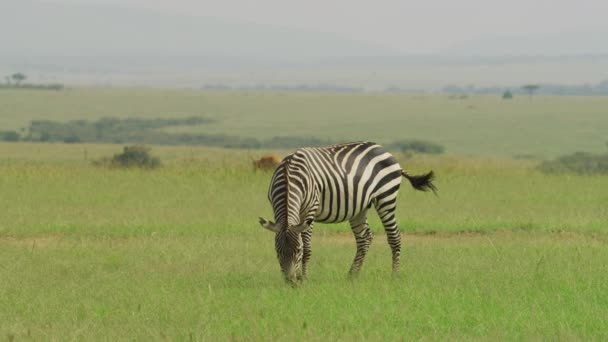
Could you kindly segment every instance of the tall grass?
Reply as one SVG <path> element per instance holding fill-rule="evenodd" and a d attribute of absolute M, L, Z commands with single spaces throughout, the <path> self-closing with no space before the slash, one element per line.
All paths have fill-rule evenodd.
<path fill-rule="evenodd" d="M 78 234 L 92 225 L 95 231 L 100 225 L 142 227 L 172 231 L 185 228 L 176 222 L 213 230 L 214 225 L 224 225 L 230 221 L 254 225 L 259 215 L 273 216 L 266 197 L 270 173 L 254 172 L 247 152 L 213 154 L 218 150 L 179 148 L 152 151 L 157 155 L 174 154 L 166 166 L 158 170 L 109 170 L 92 166 L 90 162 L 65 159 L 62 163 L 43 163 L 20 160 L 4 161 L 0 169 L 0 182 L 3 194 L 0 203 L 4 209 L 0 214 L 0 231 L 18 234 L 24 231 L 77 229 Z M 534 169 L 532 162 L 503 159 L 439 157 L 402 160 L 402 166 L 412 173 L 421 173 L 433 169 L 437 174 L 438 196 L 414 191 L 407 182 L 403 182 L 398 209 L 398 219 L 403 230 L 420 232 L 517 230 L 598 232 L 603 230 L 608 219 L 607 196 L 608 178 L 600 176 L 544 175 Z M 320 226 L 319 230 L 348 231 L 347 225 Z M 46 148 L 53 152 L 55 145 L 39 145 L 34 151 L 34 159 Z M 374 230 L 382 231 L 379 219 L 372 213 L 371 223 Z M 80 149 L 69 146 L 76 155 L 80 156 Z M 97 155 L 94 145 L 90 154 Z M 34 145 L 25 145 L 26 150 Z"/>

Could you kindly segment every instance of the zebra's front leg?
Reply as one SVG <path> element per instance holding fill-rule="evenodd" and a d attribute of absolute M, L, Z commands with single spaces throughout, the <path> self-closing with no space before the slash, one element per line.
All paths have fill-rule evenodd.
<path fill-rule="evenodd" d="M 306 279 L 307 275 L 308 265 L 311 255 L 311 248 L 312 228 L 312 224 L 310 227 L 301 233 L 303 245 L 302 267 L 301 268 L 302 273 L 301 275 L 301 279 Z"/>
<path fill-rule="evenodd" d="M 365 257 L 368 251 L 370 246 L 373 239 L 373 235 L 367 222 L 366 221 L 355 226 L 351 223 L 352 230 L 356 240 L 357 251 L 353 262 L 349 271 L 349 276 L 353 277 L 358 275 Z"/>

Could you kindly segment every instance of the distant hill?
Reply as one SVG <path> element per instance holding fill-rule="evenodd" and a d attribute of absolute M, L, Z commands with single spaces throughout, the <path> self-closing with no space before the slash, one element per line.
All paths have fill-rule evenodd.
<path fill-rule="evenodd" d="M 319 57 L 387 55 L 393 52 L 370 43 L 356 41 L 342 36 L 221 20 L 209 17 L 192 17 L 101 5 L 71 5 L 39 2 L 32 0 L 1 0 L 0 5 L 0 55 L 11 56 L 180 56 L 205 56 L 289 59 Z"/>
<path fill-rule="evenodd" d="M 391 89 L 436 90 L 451 83 L 487 87 L 499 84 L 516 86 L 528 83 L 580 85 L 587 83 L 598 83 L 608 78 L 608 44 L 603 43 L 608 32 L 598 32 L 485 38 L 456 45 L 431 55 L 402 55 L 390 49 L 344 36 L 206 17 L 194 17 L 106 5 L 73 5 L 27 0 L 0 0 L 0 83 L 10 74 L 20 71 L 28 75 L 28 81 L 39 84 L 60 83 L 67 85 L 137 86 L 296 89 Z"/>
<path fill-rule="evenodd" d="M 608 32 L 596 31 L 594 32 L 565 32 L 557 34 L 552 34 L 523 36 L 519 35 L 496 37 L 488 37 L 481 39 L 469 41 L 455 45 L 442 51 L 441 54 L 453 56 L 475 56 L 479 57 L 488 56 L 516 57 L 527 56 L 578 56 L 601 55 L 608 54 L 608 46 L 607 42 Z"/>

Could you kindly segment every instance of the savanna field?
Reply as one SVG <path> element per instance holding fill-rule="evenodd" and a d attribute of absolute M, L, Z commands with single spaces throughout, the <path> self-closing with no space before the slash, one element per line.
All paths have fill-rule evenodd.
<path fill-rule="evenodd" d="M 375 212 L 369 215 L 375 237 L 358 280 L 350 280 L 345 276 L 355 253 L 355 242 L 348 225 L 315 225 L 308 280 L 296 289 L 287 286 L 280 275 L 272 234 L 259 226 L 257 216 L 273 217 L 266 195 L 271 172 L 253 170 L 251 160 L 269 152 L 284 156 L 290 150 L 248 150 L 185 146 L 149 146 L 164 166 L 153 170 L 108 168 L 93 165 L 92 161 L 121 152 L 122 144 L 0 142 L 0 339 L 11 340 L 517 340 L 608 340 L 608 175 L 543 174 L 535 168 L 543 160 L 578 151 L 599 153 L 607 150 L 608 97 L 518 97 L 509 102 L 490 95 L 457 100 L 438 95 L 325 94 L 211 92 L 126 89 L 68 89 L 62 92 L 0 90 L 0 130 L 20 130 L 32 120 L 94 120 L 104 117 L 164 118 L 203 116 L 215 121 L 201 126 L 173 127 L 171 131 L 233 134 L 244 137 L 311 136 L 341 141 L 372 140 L 383 143 L 401 139 L 422 139 L 445 145 L 445 154 L 429 156 L 394 153 L 405 169 L 414 174 L 435 170 L 438 194 L 416 192 L 404 181 L 396 210 L 403 238 L 401 275 L 392 278 L 390 250 Z"/>

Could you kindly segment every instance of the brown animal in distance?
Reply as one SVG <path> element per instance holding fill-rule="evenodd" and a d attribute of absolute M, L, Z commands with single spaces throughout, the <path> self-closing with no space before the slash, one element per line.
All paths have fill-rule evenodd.
<path fill-rule="evenodd" d="M 260 158 L 261 159 L 255 160 L 253 160 L 253 165 L 255 170 L 274 170 L 280 164 L 281 160 L 278 156 L 274 155 L 265 155 Z"/>

